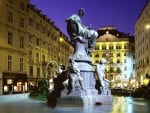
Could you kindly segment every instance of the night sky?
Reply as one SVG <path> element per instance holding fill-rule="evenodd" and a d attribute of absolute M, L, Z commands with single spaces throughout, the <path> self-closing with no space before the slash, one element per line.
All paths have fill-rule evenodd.
<path fill-rule="evenodd" d="M 115 26 L 120 32 L 129 33 L 130 35 L 134 35 L 134 27 L 138 17 L 145 4 L 147 0 L 30 0 L 31 4 L 32 4 L 36 5 L 39 10 L 42 10 L 43 14 L 46 14 L 64 34 L 68 36 L 66 28 L 66 21 L 65 23 L 66 18 L 72 15 L 73 14 L 78 12 L 78 11 L 81 7 L 85 9 L 85 15 L 86 16 L 82 17 L 83 24 L 87 26 L 90 24 L 92 24 L 92 29 L 97 30 L 101 27 L 106 26 Z"/>

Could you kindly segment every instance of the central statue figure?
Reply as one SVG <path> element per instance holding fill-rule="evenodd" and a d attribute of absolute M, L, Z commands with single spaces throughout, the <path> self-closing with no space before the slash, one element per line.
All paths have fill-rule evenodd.
<path fill-rule="evenodd" d="M 74 59 L 76 61 L 80 61 L 91 62 L 91 60 L 90 56 L 89 56 L 94 47 L 95 47 L 96 43 L 96 39 L 98 35 L 97 31 L 91 30 L 91 26 L 84 26 L 81 20 L 81 17 L 84 16 L 85 10 L 82 8 L 81 8 L 78 13 L 79 14 L 74 14 L 68 18 L 66 19 L 67 25 L 67 31 L 69 35 L 71 38 L 71 42 L 74 48 L 74 54 L 72 55 L 72 59 Z"/>

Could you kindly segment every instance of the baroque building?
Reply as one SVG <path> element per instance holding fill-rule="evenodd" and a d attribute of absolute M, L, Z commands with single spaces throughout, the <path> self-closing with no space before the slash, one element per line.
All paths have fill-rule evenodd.
<path fill-rule="evenodd" d="M 67 37 L 60 31 L 58 27 L 55 26 L 54 22 L 45 15 L 34 5 L 31 5 L 29 0 L 0 0 L 0 15 L 4 18 L 0 18 L 0 63 L 1 61 L 0 70 L 0 94 L 19 93 L 28 91 L 28 86 L 31 84 L 36 84 L 38 80 L 45 78 L 45 80 L 48 76 L 44 74 L 45 68 L 48 62 L 53 61 L 58 62 L 56 63 L 61 64 L 68 65 L 68 56 L 72 53 L 73 49 L 69 42 Z"/>
<path fill-rule="evenodd" d="M 106 69 L 106 78 L 110 80 L 111 82 L 111 87 L 120 87 L 122 88 L 127 87 L 131 87 L 130 80 L 130 79 L 134 77 L 135 71 L 135 65 L 134 46 L 134 37 L 124 33 L 117 31 L 118 30 L 114 27 L 110 26 L 111 27 L 103 27 L 98 30 L 98 33 L 99 35 L 97 39 L 96 46 L 93 52 L 92 53 L 92 60 L 94 64 L 99 62 L 101 58 L 105 58 L 107 60 Z"/>
<path fill-rule="evenodd" d="M 136 72 L 137 80 L 140 84 L 141 85 L 147 84 L 148 80 L 149 77 L 150 79 L 150 0 L 148 0 L 143 9 L 140 13 L 140 14 L 135 25 L 135 45 L 136 51 L 135 49 L 136 65 Z"/>

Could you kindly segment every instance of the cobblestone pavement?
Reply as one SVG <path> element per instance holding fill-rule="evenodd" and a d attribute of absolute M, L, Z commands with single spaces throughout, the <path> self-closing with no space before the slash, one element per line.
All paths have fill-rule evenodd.
<path fill-rule="evenodd" d="M 8 95 L 0 96 L 0 113 L 150 113 L 150 101 L 145 101 L 142 99 L 136 99 L 134 100 L 130 97 L 125 98 L 123 97 L 114 97 L 113 100 L 113 104 L 111 105 L 91 106 L 77 107 L 68 107 L 58 106 L 54 108 L 49 108 L 51 107 L 47 106 L 46 101 L 41 101 L 32 99 L 28 97 L 28 94 L 17 94 L 13 95 Z"/>

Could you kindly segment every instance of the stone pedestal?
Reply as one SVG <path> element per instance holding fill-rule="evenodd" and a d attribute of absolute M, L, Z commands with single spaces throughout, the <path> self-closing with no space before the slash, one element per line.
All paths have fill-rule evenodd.
<path fill-rule="evenodd" d="M 94 73 L 93 71 L 81 70 L 80 74 L 84 81 L 84 84 L 85 90 L 83 90 L 77 87 L 76 86 L 68 96 L 67 94 L 68 90 L 66 89 L 65 89 L 61 92 L 61 96 L 59 97 L 57 101 L 57 105 L 66 106 L 80 106 L 91 105 L 95 105 L 96 103 L 107 104 L 112 104 L 112 97 L 110 92 L 103 92 L 102 94 L 98 95 L 98 91 L 95 88 L 95 82 Z"/>
<path fill-rule="evenodd" d="M 98 92 L 95 88 L 95 82 L 94 73 L 92 65 L 89 64 L 85 62 L 78 62 L 80 71 L 80 75 L 83 79 L 83 85 L 84 89 L 82 89 L 78 87 L 75 86 L 75 87 L 69 95 L 67 95 L 67 89 L 65 89 L 61 92 L 61 96 L 62 97 L 58 98 L 57 104 L 58 102 L 58 105 L 81 105 L 79 106 L 84 105 L 94 105 L 96 103 Z"/>
<path fill-rule="evenodd" d="M 113 100 L 112 99 L 112 95 L 105 95 L 101 94 L 103 95 L 98 95 L 96 99 L 96 102 L 101 103 L 104 105 L 108 105 L 112 104 Z"/>

